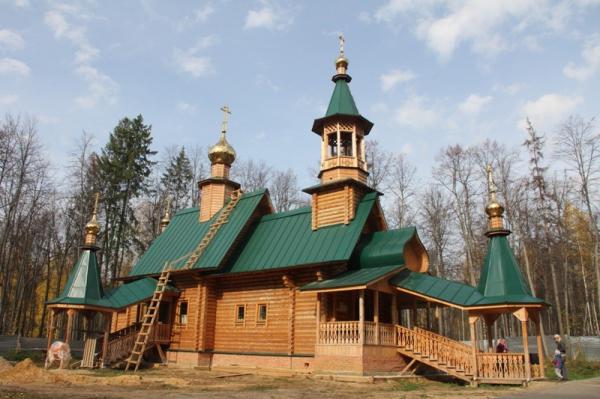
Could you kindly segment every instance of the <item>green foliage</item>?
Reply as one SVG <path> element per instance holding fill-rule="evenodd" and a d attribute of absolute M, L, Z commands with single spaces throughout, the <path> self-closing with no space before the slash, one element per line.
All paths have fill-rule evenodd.
<path fill-rule="evenodd" d="M 600 362 L 589 361 L 581 359 L 575 360 L 568 360 L 566 364 L 567 372 L 567 376 L 569 380 L 579 380 L 600 377 Z M 546 377 L 551 379 L 556 378 L 552 364 L 549 361 L 545 363 L 545 369 Z"/>
<path fill-rule="evenodd" d="M 44 354 L 40 351 L 22 351 L 16 352 L 18 351 L 10 350 L 12 351 L 0 352 L 0 356 L 9 361 L 14 362 L 19 362 L 29 358 L 36 364 L 42 364 L 44 361 Z"/>
<path fill-rule="evenodd" d="M 99 161 L 99 172 L 103 187 L 102 197 L 105 214 L 104 265 L 109 269 L 111 277 L 116 277 L 120 275 L 126 251 L 134 240 L 136 219 L 131 204 L 132 200 L 137 199 L 148 191 L 148 179 L 156 162 L 152 161 L 151 157 L 157 153 L 150 148 L 152 143 L 151 126 L 144 124 L 143 116 L 139 115 L 133 119 L 123 118 L 116 126 L 110 136 L 109 141 L 103 149 Z"/>
<path fill-rule="evenodd" d="M 187 207 L 190 201 L 190 189 L 193 177 L 193 171 L 189 159 L 186 154 L 184 146 L 182 147 L 178 154 L 170 159 L 169 164 L 162 176 L 161 183 L 165 192 L 171 199 L 171 208 L 175 211 Z"/>
<path fill-rule="evenodd" d="M 422 384 L 416 383 L 418 382 L 408 381 L 394 381 L 392 387 L 393 390 L 398 391 L 408 392 L 411 391 L 415 391 L 423 388 Z"/>

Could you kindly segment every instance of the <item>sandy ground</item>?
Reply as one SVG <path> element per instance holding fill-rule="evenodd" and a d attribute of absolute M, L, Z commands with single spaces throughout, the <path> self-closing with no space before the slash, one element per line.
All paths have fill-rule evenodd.
<path fill-rule="evenodd" d="M 358 383 L 331 381 L 304 375 L 290 376 L 265 375 L 185 369 L 163 368 L 143 370 L 135 374 L 114 370 L 43 370 L 27 359 L 14 366 L 0 358 L 0 399 L 27 399 L 70 398 L 74 399 L 101 398 L 145 399 L 214 398 L 248 398 L 252 399 L 273 398 L 296 398 L 300 399 L 319 398 L 329 399 L 338 398 L 384 399 L 389 398 L 487 398 L 508 397 L 526 393 L 523 387 L 487 387 L 473 388 L 452 384 L 424 380 L 371 383 Z M 542 388 L 548 382 L 529 388 L 529 393 Z"/>

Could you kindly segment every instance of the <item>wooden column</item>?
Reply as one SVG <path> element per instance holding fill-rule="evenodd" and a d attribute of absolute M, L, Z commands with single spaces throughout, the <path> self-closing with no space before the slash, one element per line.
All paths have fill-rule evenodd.
<path fill-rule="evenodd" d="M 321 294 L 317 292 L 316 297 L 316 318 L 315 316 L 316 324 L 316 337 L 315 344 L 319 344 L 320 338 L 320 334 L 321 314 Z"/>
<path fill-rule="evenodd" d="M 341 154 L 341 136 L 339 124 L 338 122 L 337 127 L 337 132 L 336 130 L 337 138 L 337 156 L 338 158 Z"/>
<path fill-rule="evenodd" d="M 86 340 L 91 337 L 93 328 L 93 319 L 94 315 L 93 313 L 91 314 L 86 312 L 84 318 L 85 316 L 86 326 L 85 331 L 84 340 Z"/>
<path fill-rule="evenodd" d="M 48 324 L 47 335 L 47 351 L 49 351 L 51 345 L 54 337 L 55 323 L 56 313 L 57 313 L 54 308 L 50 308 L 50 316 Z"/>
<path fill-rule="evenodd" d="M 69 344 L 70 345 L 72 334 L 73 324 L 73 320 L 75 312 L 75 309 L 68 309 L 67 312 L 67 323 L 65 335 L 65 343 Z"/>
<path fill-rule="evenodd" d="M 356 131 L 356 127 L 354 127 L 352 134 L 352 156 L 356 158 L 354 159 L 358 159 L 357 157 L 357 153 L 356 151 L 357 147 L 356 142 L 357 144 Z M 354 161 L 352 162 L 355 162 L 355 166 L 358 166 L 358 163 Z"/>
<path fill-rule="evenodd" d="M 476 327 L 476 323 L 479 318 L 479 315 L 469 314 L 468 321 L 469 321 L 470 331 L 472 350 L 472 355 L 473 375 L 474 385 L 477 385 L 478 374 L 477 355 L 478 349 Z"/>
<path fill-rule="evenodd" d="M 375 344 L 379 346 L 379 291 L 374 291 L 374 316 L 375 332 L 374 330 L 375 336 Z"/>
<path fill-rule="evenodd" d="M 365 292 L 364 290 L 360 290 L 359 295 L 359 330 L 360 344 L 364 346 L 365 340 L 364 322 L 365 320 L 365 308 L 364 310 L 365 297 L 364 299 Z"/>
<path fill-rule="evenodd" d="M 488 344 L 488 352 L 492 353 L 494 348 L 493 347 L 492 327 L 492 324 L 486 322 L 486 329 Z"/>
<path fill-rule="evenodd" d="M 543 338 L 541 334 L 541 327 L 540 316 L 539 311 L 531 314 L 532 318 L 534 321 L 536 330 L 537 346 L 538 360 L 539 358 L 540 376 L 545 379 L 545 375 L 544 364 L 545 356 L 543 346 L 543 341 L 542 343 Z"/>
<path fill-rule="evenodd" d="M 529 350 L 528 343 L 528 329 L 527 325 L 528 315 L 526 308 L 522 308 L 517 311 L 513 313 L 517 319 L 519 319 L 521 323 L 522 334 L 523 340 L 523 346 L 525 365 L 526 377 L 527 381 L 531 381 L 531 370 Z"/>
<path fill-rule="evenodd" d="M 328 136 L 327 134 L 323 134 L 322 144 L 321 153 L 321 168 L 323 164 L 323 163 L 327 157 Z"/>
<path fill-rule="evenodd" d="M 109 337 L 110 333 L 110 329 L 112 318 L 112 313 L 103 313 L 104 321 L 104 331 L 102 349 L 102 354 L 101 369 L 107 366 L 106 360 L 108 348 Z"/>
<path fill-rule="evenodd" d="M 398 307 L 397 294 L 395 293 L 393 294 L 392 295 L 392 323 L 395 325 L 399 324 L 398 317 Z"/>

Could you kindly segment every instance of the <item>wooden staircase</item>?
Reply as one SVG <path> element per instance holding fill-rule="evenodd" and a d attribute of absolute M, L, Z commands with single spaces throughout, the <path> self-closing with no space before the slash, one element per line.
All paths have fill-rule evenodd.
<path fill-rule="evenodd" d="M 471 347 L 430 331 L 418 328 L 410 329 L 397 325 L 397 340 L 398 352 L 403 355 L 412 359 L 405 371 L 413 366 L 415 362 L 419 362 L 453 376 L 461 380 L 471 383 L 474 381 L 474 373 L 475 369 L 473 359 L 474 355 Z"/>
<path fill-rule="evenodd" d="M 225 206 L 217 218 L 210 226 L 207 232 L 198 245 L 191 253 L 187 254 L 183 257 L 170 262 L 166 262 L 160 276 L 150 304 L 143 318 L 142 324 L 128 359 L 127 360 L 126 371 L 134 366 L 134 372 L 138 370 L 140 364 L 147 347 L 151 333 L 156 321 L 163 295 L 169 281 L 172 265 L 187 257 L 187 261 L 182 269 L 187 270 L 191 269 L 202 255 L 222 225 L 228 222 L 230 214 L 241 198 L 242 191 L 239 189 L 233 192 L 230 200 Z M 154 344 L 164 360 L 165 357 L 159 344 Z"/>
<path fill-rule="evenodd" d="M 133 345 L 135 341 L 141 325 L 137 323 L 116 331 L 110 334 L 108 343 L 106 356 L 104 357 L 101 351 L 99 357 L 103 358 L 104 364 L 106 366 L 115 366 L 124 361 L 130 356 Z"/>

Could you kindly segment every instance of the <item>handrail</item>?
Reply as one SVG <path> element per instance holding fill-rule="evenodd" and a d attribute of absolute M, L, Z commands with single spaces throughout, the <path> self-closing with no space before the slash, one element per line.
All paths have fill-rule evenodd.
<path fill-rule="evenodd" d="M 526 379 L 527 377 L 525 359 L 525 353 L 477 353 L 478 377 L 484 379 Z"/>
<path fill-rule="evenodd" d="M 457 341 L 447 337 L 425 329 L 418 327 L 414 326 L 416 327 L 413 327 L 414 330 L 431 337 L 434 339 L 437 339 L 446 342 L 451 345 L 455 345 L 460 346 L 470 351 L 472 351 L 472 347 L 469 345 L 459 341 Z"/>

